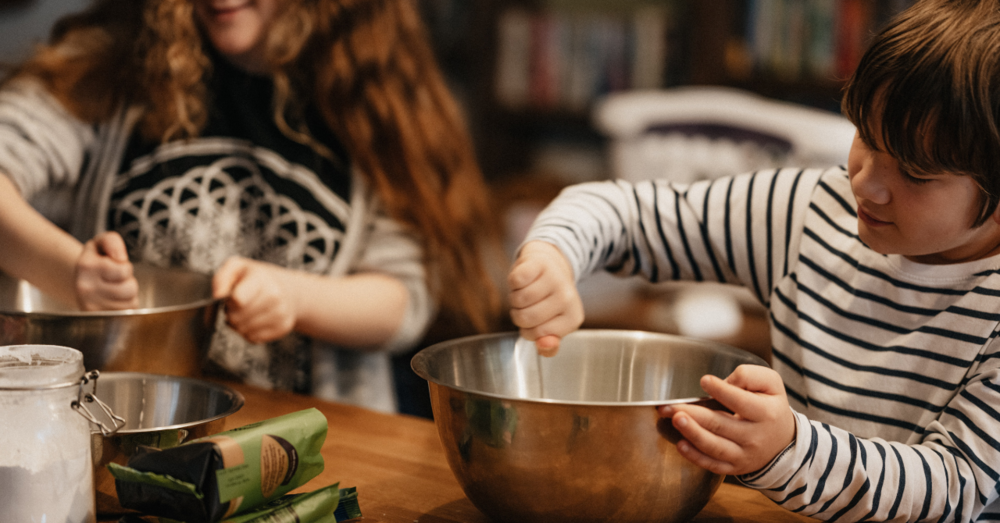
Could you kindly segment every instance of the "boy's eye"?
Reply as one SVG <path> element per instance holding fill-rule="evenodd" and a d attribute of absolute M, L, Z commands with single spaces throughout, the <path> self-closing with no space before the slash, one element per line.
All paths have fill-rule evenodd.
<path fill-rule="evenodd" d="M 929 182 L 933 179 L 929 178 L 924 178 L 913 174 L 906 171 L 901 171 L 904 177 L 908 182 L 916 184 L 924 184 Z"/>
<path fill-rule="evenodd" d="M 915 184 L 925 184 L 935 179 L 935 176 L 921 171 L 917 169 L 907 168 L 903 166 L 899 166 L 899 171 L 907 182 Z"/>

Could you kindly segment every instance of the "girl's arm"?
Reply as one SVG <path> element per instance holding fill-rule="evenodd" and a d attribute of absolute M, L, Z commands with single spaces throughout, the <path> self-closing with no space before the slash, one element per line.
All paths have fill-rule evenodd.
<path fill-rule="evenodd" d="M 408 304 L 408 294 L 405 286 L 398 280 L 385 274 L 368 273 L 339 277 L 319 275 L 240 257 L 228 259 L 216 273 L 213 283 L 215 297 L 226 299 L 226 315 L 228 323 L 251 343 L 262 343 L 278 339 L 294 331 L 341 346 L 350 347 L 377 347 L 389 342 L 398 331 Z"/>
<path fill-rule="evenodd" d="M 75 186 L 95 138 L 95 127 L 71 115 L 37 80 L 22 78 L 6 83 L 0 93 L 0 270 L 30 282 L 41 290 L 68 304 L 75 304 L 87 310 L 128 308 L 136 304 L 137 287 L 120 238 L 115 235 L 103 235 L 84 244 L 54 224 L 33 208 L 27 200 L 37 193 L 56 186 Z"/>
<path fill-rule="evenodd" d="M 275 340 L 294 330 L 338 346 L 363 350 L 402 350 L 413 346 L 423 335 L 435 312 L 435 304 L 430 295 L 428 270 L 424 265 L 424 252 L 418 239 L 398 223 L 380 212 L 373 217 L 362 240 L 362 246 L 346 275 L 318 275 L 242 258 L 231 258 L 216 272 L 213 283 L 215 297 L 226 298 L 227 320 L 234 329 L 250 341 L 257 343 Z"/>
<path fill-rule="evenodd" d="M 0 173 L 0 270 L 12 276 L 29 282 L 43 292 L 69 305 L 79 306 L 82 310 L 100 310 L 125 309 L 137 306 L 138 286 L 133 274 L 124 243 L 116 233 L 104 233 L 83 244 L 39 213 L 26 201 L 8 177 Z"/>
<path fill-rule="evenodd" d="M 76 274 L 76 263 L 84 251 L 84 245 L 40 214 L 22 197 L 20 192 L 6 175 L 0 173 L 0 262 L 0 270 L 10 275 L 30 282 L 44 292 L 68 304 L 77 304 L 75 288 Z"/>

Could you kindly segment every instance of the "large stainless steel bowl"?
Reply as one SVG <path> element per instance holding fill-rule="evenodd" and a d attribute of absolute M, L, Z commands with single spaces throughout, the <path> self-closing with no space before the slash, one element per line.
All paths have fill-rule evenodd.
<path fill-rule="evenodd" d="M 139 308 L 117 311 L 81 311 L 68 306 L 46 295 L 25 281 L 0 274 L 0 345 L 39 344 L 66 346 L 80 350 L 84 356 L 84 364 L 87 370 L 151 372 L 160 374 L 198 376 L 215 328 L 220 301 L 212 299 L 211 276 L 183 270 L 160 268 L 136 264 L 135 275 L 139 284 Z"/>
<path fill-rule="evenodd" d="M 92 443 L 97 512 L 103 516 L 126 513 L 118 502 L 113 478 L 105 466 L 112 462 L 124 465 L 139 445 L 169 448 L 191 440 L 226 430 L 226 417 L 238 411 L 244 404 L 244 397 L 238 392 L 224 385 L 193 378 L 129 372 L 104 372 L 98 377 L 95 394 L 117 415 L 125 419 L 125 425 L 115 435 L 107 436 L 96 430 L 92 433 Z M 109 427 L 113 421 L 99 408 L 89 407 L 97 419 Z"/>
<path fill-rule="evenodd" d="M 724 478 L 692 464 L 678 454 L 675 444 L 679 436 L 666 420 L 660 422 L 655 405 L 708 400 L 698 381 L 705 373 L 725 377 L 740 364 L 767 364 L 753 354 L 725 345 L 664 334 L 608 330 L 581 330 L 565 338 L 556 357 L 540 358 L 534 350 L 515 347 L 516 333 L 474 336 L 436 344 L 417 353 L 410 364 L 415 372 L 429 382 L 434 417 L 450 466 L 470 501 L 493 520 L 515 522 L 681 522 L 701 511 Z"/>

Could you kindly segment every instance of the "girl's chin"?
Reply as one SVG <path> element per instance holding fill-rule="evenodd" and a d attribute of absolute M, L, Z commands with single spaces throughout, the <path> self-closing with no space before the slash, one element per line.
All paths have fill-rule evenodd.
<path fill-rule="evenodd" d="M 239 62 L 243 57 L 252 54 L 257 42 L 255 39 L 245 35 L 235 34 L 236 35 L 216 34 L 211 37 L 212 44 L 216 51 L 233 61 Z"/>
<path fill-rule="evenodd" d="M 227 43 L 221 43 L 221 45 L 217 43 L 214 46 L 219 53 L 228 59 L 234 62 L 240 62 L 245 56 L 249 54 L 250 48 L 242 45 L 234 45 Z"/>
<path fill-rule="evenodd" d="M 228 46 L 230 47 L 216 45 L 216 51 L 220 54 L 231 64 L 251 74 L 264 74 L 268 72 L 264 58 L 258 53 L 254 51 L 255 47 L 239 46 Z"/>

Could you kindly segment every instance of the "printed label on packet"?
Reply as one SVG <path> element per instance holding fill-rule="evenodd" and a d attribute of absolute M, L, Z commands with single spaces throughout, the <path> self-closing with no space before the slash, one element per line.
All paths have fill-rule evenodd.
<path fill-rule="evenodd" d="M 229 501 L 241 496 L 253 482 L 252 474 L 248 464 L 242 464 L 234 467 L 221 469 L 216 472 L 218 483 L 220 502 L 224 502 Z"/>
<path fill-rule="evenodd" d="M 259 470 L 260 476 L 260 488 L 263 498 L 270 498 L 278 487 L 288 484 L 298 467 L 298 455 L 294 446 L 281 437 L 273 435 L 264 435 L 261 439 Z M 229 438 L 208 438 L 202 441 L 209 441 L 216 444 L 224 459 L 224 468 L 216 471 L 220 502 L 227 502 L 245 494 L 255 479 L 254 475 L 249 464 L 243 461 L 242 448 Z"/>
<path fill-rule="evenodd" d="M 288 483 L 298 468 L 298 455 L 295 447 L 286 440 L 276 435 L 263 435 L 261 442 L 261 455 L 260 459 L 261 475 L 261 491 L 265 498 L 270 497 L 277 488 Z"/>

